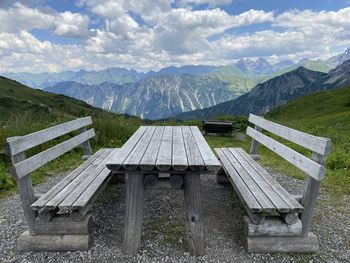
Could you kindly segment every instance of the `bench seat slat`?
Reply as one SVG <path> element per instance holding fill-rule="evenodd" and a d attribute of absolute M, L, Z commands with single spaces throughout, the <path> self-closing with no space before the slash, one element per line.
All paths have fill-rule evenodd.
<path fill-rule="evenodd" d="M 251 166 L 247 160 L 243 158 L 236 148 L 229 148 L 230 152 L 235 156 L 237 160 L 240 164 L 247 172 L 256 183 L 261 190 L 269 199 L 277 209 L 279 212 L 286 213 L 290 212 L 291 208 L 274 190 L 255 169 Z"/>
<path fill-rule="evenodd" d="M 262 212 L 262 207 L 250 191 L 246 185 L 238 174 L 238 173 L 232 165 L 228 158 L 222 150 L 222 148 L 218 148 L 214 150 L 216 151 L 225 171 L 231 182 L 237 193 L 240 197 L 246 203 L 250 210 L 255 213 L 258 213 Z"/>
<path fill-rule="evenodd" d="M 266 194 L 262 191 L 258 184 L 254 179 L 251 174 L 249 174 L 239 162 L 236 157 L 232 153 L 229 148 L 222 148 L 223 151 L 235 169 L 242 180 L 253 195 L 260 204 L 262 208 L 262 211 L 265 212 L 271 213 L 276 211 L 276 207 L 274 205 L 270 200 Z"/>
<path fill-rule="evenodd" d="M 246 159 L 249 163 L 262 177 L 275 191 L 291 208 L 294 212 L 301 212 L 305 209 L 304 208 L 296 199 L 275 180 L 268 172 L 241 148 L 236 148 L 236 150 L 240 153 L 242 157 Z"/>
<path fill-rule="evenodd" d="M 101 149 L 98 151 L 92 156 L 77 168 L 73 171 L 61 181 L 52 188 L 47 192 L 41 196 L 38 200 L 31 205 L 32 209 L 38 210 L 42 209 L 46 204 L 49 201 L 60 192 L 79 175 L 86 169 L 102 154 L 107 150 L 105 149 Z"/>
<path fill-rule="evenodd" d="M 86 178 L 58 205 L 60 211 L 70 211 L 74 204 L 77 203 L 74 208 L 76 210 L 85 206 L 89 201 L 99 187 L 111 172 L 107 167 L 106 169 L 106 163 L 110 157 L 118 149 L 113 149 L 115 150 L 110 151 L 106 157 L 102 161 L 90 174 L 85 174 Z"/>
<path fill-rule="evenodd" d="M 56 209 L 61 202 L 77 187 L 81 184 L 81 183 L 86 177 L 86 175 L 90 174 L 106 157 L 110 153 L 112 149 L 106 149 L 100 156 L 81 173 L 68 185 L 59 193 L 55 196 L 45 205 L 45 209 Z"/>

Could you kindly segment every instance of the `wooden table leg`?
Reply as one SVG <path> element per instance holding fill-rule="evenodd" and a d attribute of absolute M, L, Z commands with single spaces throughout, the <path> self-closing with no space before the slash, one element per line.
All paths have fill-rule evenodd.
<path fill-rule="evenodd" d="M 202 215 L 201 203 L 200 180 L 200 174 L 186 174 L 184 177 L 185 180 L 184 185 L 185 209 L 186 209 L 186 222 L 187 242 L 190 253 L 195 256 L 199 256 L 204 254 L 203 224 Z"/>
<path fill-rule="evenodd" d="M 133 174 L 129 173 L 131 174 L 127 174 L 126 183 L 127 190 L 126 195 L 126 203 L 125 224 L 124 226 L 125 230 L 124 235 L 123 252 L 124 254 L 133 255 L 137 254 L 140 248 L 141 244 L 142 225 L 143 219 L 144 190 L 143 178 L 143 174 Z"/>

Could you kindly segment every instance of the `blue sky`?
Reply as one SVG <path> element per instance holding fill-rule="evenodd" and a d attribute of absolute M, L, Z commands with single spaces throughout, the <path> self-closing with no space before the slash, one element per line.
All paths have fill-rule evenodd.
<path fill-rule="evenodd" d="M 350 0 L 344 0 L 180 0 L 156 0 L 150 1 L 128 0 L 82 0 L 76 1 L 60 0 L 32 0 L 18 1 L 0 0 L 0 72 L 41 72 L 45 71 L 56 72 L 66 70 L 92 69 L 96 70 L 111 67 L 133 68 L 140 71 L 153 70 L 172 65 L 179 66 L 189 64 L 228 65 L 243 57 L 255 59 L 261 56 L 273 63 L 286 59 L 297 61 L 305 57 L 312 59 L 325 59 L 343 51 L 350 46 Z"/>

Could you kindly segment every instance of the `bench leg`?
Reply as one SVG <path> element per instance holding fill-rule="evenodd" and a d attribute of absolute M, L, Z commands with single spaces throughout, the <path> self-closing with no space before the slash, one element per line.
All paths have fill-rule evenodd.
<path fill-rule="evenodd" d="M 201 202 L 200 181 L 200 174 L 186 174 L 185 177 L 184 190 L 186 217 L 187 242 L 191 255 L 198 256 L 205 254 L 204 253 L 203 223 L 202 216 Z"/>
<path fill-rule="evenodd" d="M 140 248 L 141 244 L 142 225 L 143 217 L 144 190 L 143 179 L 143 174 L 127 174 L 126 182 L 127 186 L 126 199 L 125 228 L 124 236 L 123 251 L 124 254 L 133 255 L 137 254 Z"/>

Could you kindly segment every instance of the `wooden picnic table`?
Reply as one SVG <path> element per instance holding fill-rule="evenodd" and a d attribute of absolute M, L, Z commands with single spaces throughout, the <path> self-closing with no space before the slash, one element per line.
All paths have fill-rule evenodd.
<path fill-rule="evenodd" d="M 216 174 L 220 167 L 220 164 L 199 130 L 197 126 L 141 126 L 120 149 L 120 150 L 113 155 L 107 163 L 107 167 L 116 173 L 122 173 L 126 174 L 127 191 L 126 196 L 126 205 L 125 228 L 123 250 L 125 254 L 136 254 L 140 248 L 141 240 L 143 213 L 144 189 L 157 189 L 156 185 L 162 182 L 162 186 L 166 186 L 170 189 L 183 189 L 185 198 L 186 220 L 187 242 L 191 255 L 200 255 L 204 254 L 203 230 L 203 223 L 201 207 L 200 178 L 200 174 Z M 170 174 L 167 178 L 160 179 L 158 175 L 163 173 Z"/>

